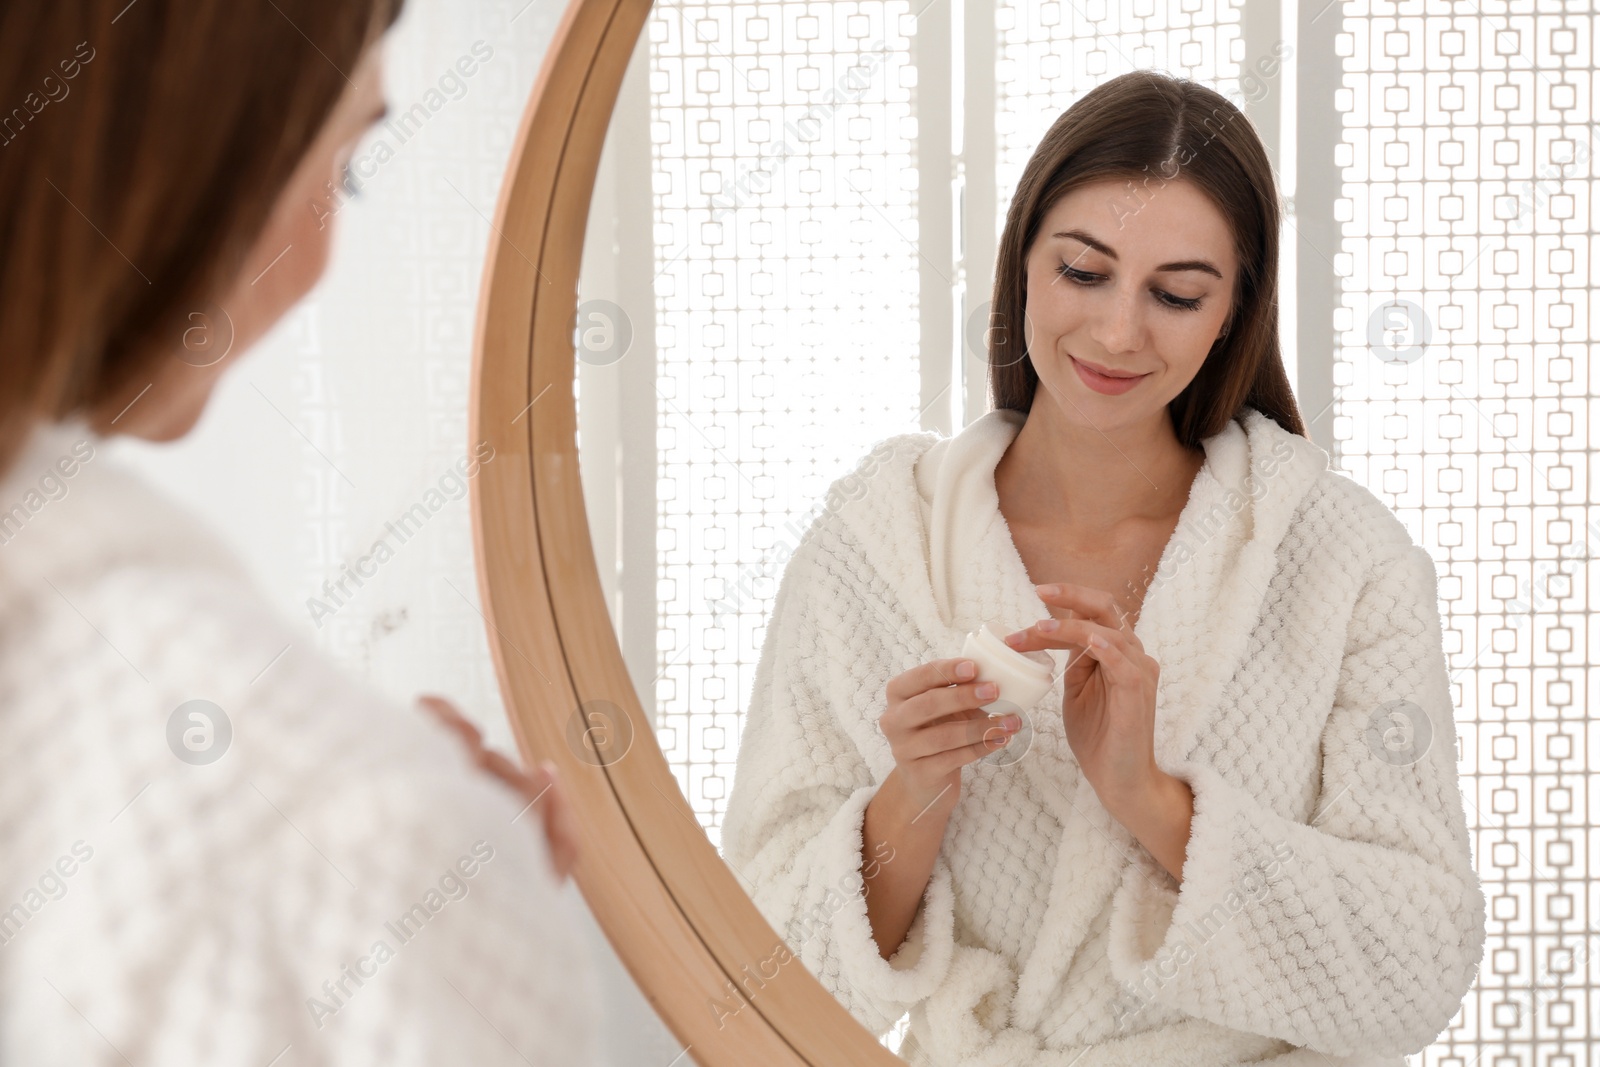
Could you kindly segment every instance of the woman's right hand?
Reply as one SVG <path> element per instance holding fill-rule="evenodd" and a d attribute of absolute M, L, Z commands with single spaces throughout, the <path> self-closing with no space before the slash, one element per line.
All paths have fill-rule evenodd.
<path fill-rule="evenodd" d="M 569 877 L 578 859 L 581 846 L 580 829 L 552 761 L 541 761 L 530 774 L 501 753 L 484 745 L 481 733 L 450 701 L 436 695 L 426 694 L 418 697 L 418 702 L 460 737 L 475 764 L 510 787 L 538 812 L 551 861 L 558 883 L 563 882 Z"/>
<path fill-rule="evenodd" d="M 951 658 L 926 662 L 891 678 L 886 687 L 888 709 L 878 720 L 896 761 L 896 770 L 913 802 L 930 807 L 941 799 L 951 807 L 959 796 L 960 768 L 1006 745 L 1021 725 L 1020 715 L 991 716 L 979 709 L 996 698 L 995 683 L 975 681 L 976 666 L 971 659 Z"/>

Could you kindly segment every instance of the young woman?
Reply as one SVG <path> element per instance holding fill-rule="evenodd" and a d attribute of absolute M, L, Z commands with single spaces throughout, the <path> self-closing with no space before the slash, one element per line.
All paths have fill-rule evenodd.
<path fill-rule="evenodd" d="M 443 700 L 428 702 L 442 722 L 391 704 L 338 671 L 272 611 L 219 541 L 103 453 L 111 434 L 170 441 L 193 427 L 219 377 L 318 280 L 327 258 L 333 190 L 359 136 L 382 114 L 381 41 L 400 0 L 287 0 L 241 5 L 209 0 L 143 0 L 126 4 L 5 5 L 0 11 L 0 103 L 19 106 L 0 120 L 0 806 L 0 1063 L 292 1065 L 594 1064 L 594 980 L 560 882 L 574 862 L 573 824 L 548 767 L 531 776 L 480 746 L 476 732 Z"/>
<path fill-rule="evenodd" d="M 1447 1026 L 1476 975 L 1486 923 L 1455 771 L 1454 727 L 1432 559 L 1377 497 L 1337 471 L 1305 435 L 1277 347 L 1278 200 L 1268 159 L 1248 121 L 1220 95 L 1192 82 L 1139 71 L 1097 86 L 1054 123 L 1021 176 L 999 247 L 989 354 L 993 409 L 951 439 L 921 432 L 890 438 L 840 483 L 786 567 L 763 648 L 724 829 L 725 856 L 755 887 L 755 900 L 801 958 L 864 1024 L 881 1034 L 910 1012 L 902 1054 L 915 1065 L 1399 1065 Z M 1062 670 L 1037 706 L 984 713 L 996 694 L 960 655 L 965 635 L 989 621 L 1017 650 L 1051 655 Z"/>

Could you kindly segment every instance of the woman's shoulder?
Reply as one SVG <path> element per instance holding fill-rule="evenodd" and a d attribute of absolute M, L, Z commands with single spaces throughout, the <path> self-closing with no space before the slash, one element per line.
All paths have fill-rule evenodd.
<path fill-rule="evenodd" d="M 248 572 L 238 557 L 195 514 L 159 490 L 115 456 L 112 443 L 88 430 L 81 420 L 38 426 L 26 447 L 0 479 L 0 604 L 26 590 L 41 591 L 41 577 L 54 586 L 95 580 L 120 568 L 137 567 L 204 570 L 219 578 L 248 582 Z"/>
<path fill-rule="evenodd" d="M 852 469 L 831 483 L 825 499 L 830 509 L 836 509 L 842 504 L 863 499 L 892 486 L 910 485 L 919 459 L 926 453 L 951 439 L 934 431 L 914 431 L 892 435 L 880 440 L 858 460 Z"/>
<path fill-rule="evenodd" d="M 1401 516 L 1374 491 L 1347 471 L 1331 465 L 1321 472 L 1297 510 L 1295 524 L 1301 542 L 1321 547 L 1333 556 L 1341 567 L 1356 575 L 1369 576 L 1391 564 L 1397 557 L 1414 552 L 1425 552 Z"/>
<path fill-rule="evenodd" d="M 914 510 L 918 459 L 948 439 L 931 430 L 894 434 L 876 442 L 849 470 L 832 480 L 823 496 L 805 513 L 787 527 L 797 535 L 791 550 L 794 556 L 817 551 L 823 546 L 837 553 L 841 542 L 858 545 L 874 538 L 901 519 L 915 516 Z"/>
<path fill-rule="evenodd" d="M 1291 526 L 1304 539 L 1343 546 L 1367 560 L 1382 560 L 1417 545 L 1410 531 L 1395 510 L 1349 471 L 1337 466 L 1327 451 L 1307 437 L 1291 431 L 1263 412 L 1247 404 L 1236 418 L 1251 439 L 1255 471 L 1265 477 L 1264 495 L 1271 495 L 1275 473 L 1292 467 L 1291 483 L 1309 475 L 1309 484 L 1295 506 Z"/>
<path fill-rule="evenodd" d="M 1415 542 L 1410 531 L 1396 511 L 1375 492 L 1346 470 L 1331 467 L 1319 477 L 1317 486 L 1327 502 L 1323 521 L 1355 535 L 1375 550 L 1389 550 L 1412 546 Z"/>
<path fill-rule="evenodd" d="M 9 736 L 49 723 L 74 739 L 64 748 L 45 747 L 54 763 L 80 771 L 96 758 L 116 764 L 129 779 L 203 761 L 183 745 L 184 727 L 169 736 L 168 718 L 186 705 L 249 743 L 219 753 L 213 779 L 235 769 L 307 766 L 311 758 L 344 768 L 326 780 L 334 784 L 350 775 L 397 775 L 397 781 L 433 760 L 432 736 L 418 714 L 393 704 L 318 649 L 312 634 L 269 601 L 240 560 L 208 525 L 112 457 L 98 440 L 73 452 L 71 434 L 55 433 L 35 442 L 0 484 L 27 514 L 0 548 L 0 692 Z M 10 743 L 0 742 L 8 764 L 24 754 Z M 72 454 L 77 466 L 56 462 Z"/>

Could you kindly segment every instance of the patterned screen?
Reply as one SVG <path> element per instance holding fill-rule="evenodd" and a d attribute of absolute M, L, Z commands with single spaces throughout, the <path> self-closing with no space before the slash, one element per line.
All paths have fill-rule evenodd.
<path fill-rule="evenodd" d="M 1594 1063 L 1596 965 L 1592 939 L 1595 893 L 1586 847 L 1597 819 L 1587 714 L 1596 689 L 1592 556 L 1600 547 L 1600 511 L 1593 507 L 1589 298 L 1592 293 L 1595 88 L 1592 71 L 1597 23 L 1593 14 L 1511 14 L 1511 4 L 1485 3 L 1472 14 L 1415 16 L 1416 5 L 1376 5 L 1371 15 L 1346 15 L 1339 46 L 1346 74 L 1339 108 L 1347 118 L 1337 158 L 1344 179 L 1337 269 L 1345 280 L 1337 323 L 1334 426 L 1338 463 L 1389 503 L 1436 559 L 1459 736 L 1459 763 L 1478 867 L 1489 899 L 1488 941 L 1478 983 L 1452 1026 L 1426 1055 L 1428 1064 L 1573 1065 Z"/>
<path fill-rule="evenodd" d="M 826 489 L 880 438 L 915 427 L 920 373 L 917 331 L 917 198 L 906 2 L 657 4 L 649 23 L 656 270 L 659 675 L 655 683 L 655 720 L 662 749 L 713 841 L 718 840 L 765 621 L 784 565 Z"/>

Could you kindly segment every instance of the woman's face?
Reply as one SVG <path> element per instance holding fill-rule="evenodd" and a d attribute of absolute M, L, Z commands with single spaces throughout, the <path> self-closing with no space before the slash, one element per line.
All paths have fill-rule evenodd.
<path fill-rule="evenodd" d="M 156 362 L 150 377 L 133 382 L 122 394 L 108 398 L 90 417 L 90 424 L 101 433 L 126 433 L 153 441 L 168 441 L 185 435 L 198 420 L 221 374 L 315 286 L 328 263 L 335 213 L 340 207 L 345 166 L 362 135 L 384 115 L 380 43 L 368 48 L 359 64 L 348 73 L 350 84 L 284 188 L 230 291 L 215 302 L 225 311 L 231 334 L 224 357 L 204 361 L 176 355 Z M 200 328 L 226 332 L 228 325 L 194 318 Z"/>
<path fill-rule="evenodd" d="M 1145 190 L 1137 199 L 1124 181 L 1110 180 L 1079 186 L 1058 200 L 1045 216 L 1026 260 L 1026 342 L 1042 388 L 1067 422 L 1104 432 L 1141 426 L 1165 414 L 1166 407 L 1194 378 L 1222 329 L 1233 298 L 1237 267 L 1233 236 L 1225 218 L 1206 194 L 1182 178 Z M 1124 378 L 1109 379 L 1094 373 L 1095 368 Z"/>

